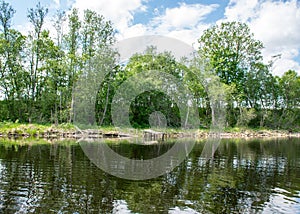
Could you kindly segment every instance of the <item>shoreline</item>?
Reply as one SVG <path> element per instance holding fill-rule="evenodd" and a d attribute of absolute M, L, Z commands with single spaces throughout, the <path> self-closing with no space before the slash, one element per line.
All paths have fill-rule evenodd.
<path fill-rule="evenodd" d="M 209 137 L 220 137 L 221 139 L 248 138 L 285 138 L 287 137 L 300 138 L 300 132 L 293 132 L 286 130 L 280 130 L 260 129 L 256 130 L 248 128 L 233 128 L 229 130 L 225 130 L 221 133 L 210 133 L 208 129 L 188 130 L 183 132 L 179 130 L 173 129 L 160 130 L 142 129 L 139 130 L 130 128 L 126 129 L 107 127 L 100 127 L 97 129 L 92 129 L 80 130 L 76 127 L 70 124 L 61 124 L 57 126 L 53 125 L 24 124 L 6 123 L 0 123 L 0 138 L 43 138 L 47 139 L 51 138 L 64 139 L 70 139 L 91 138 L 95 139 L 99 138 L 113 138 L 120 139 L 136 137 L 143 137 L 152 140 L 164 140 L 170 138 L 183 138 L 190 137 L 198 139 L 205 139 Z"/>

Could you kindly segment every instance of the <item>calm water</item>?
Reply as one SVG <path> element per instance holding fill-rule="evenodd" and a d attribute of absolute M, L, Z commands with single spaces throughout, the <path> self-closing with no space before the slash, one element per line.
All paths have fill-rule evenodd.
<path fill-rule="evenodd" d="M 224 140 L 219 147 L 212 162 L 205 162 L 200 156 L 205 142 L 198 142 L 187 159 L 172 172 L 152 180 L 140 181 L 132 181 L 120 179 L 107 174 L 93 165 L 85 155 L 79 145 L 71 141 L 48 143 L 41 141 L 32 143 L 16 142 L 0 139 L 0 213 L 158 213 L 300 213 L 300 139 L 272 140 L 267 141 L 255 140 L 248 141 L 238 140 Z M 138 158 L 160 153 L 167 150 L 172 144 L 166 144 L 159 146 L 133 146 L 123 142 L 121 143 L 110 143 L 110 146 L 124 156 Z"/>

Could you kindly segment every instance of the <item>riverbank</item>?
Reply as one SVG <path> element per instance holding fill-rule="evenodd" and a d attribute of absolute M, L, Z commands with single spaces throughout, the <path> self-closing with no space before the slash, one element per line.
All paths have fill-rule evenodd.
<path fill-rule="evenodd" d="M 83 137 L 94 138 L 116 138 L 139 137 L 144 137 L 158 139 L 175 138 L 192 137 L 202 139 L 208 138 L 210 136 L 215 136 L 215 133 L 210 133 L 209 129 L 190 130 L 184 131 L 177 129 L 154 130 L 144 129 L 123 129 L 112 127 L 100 127 L 96 129 L 89 129 L 81 130 L 72 124 L 47 125 L 33 124 L 7 123 L 0 123 L 0 137 L 13 138 L 26 138 L 30 137 L 43 138 L 55 138 L 78 139 Z M 237 128 L 227 128 L 221 133 L 219 133 L 221 138 L 257 138 L 300 137 L 300 132 L 295 132 L 288 130 L 253 129 L 236 127 Z"/>
<path fill-rule="evenodd" d="M 94 129 L 81 130 L 72 124 L 65 124 L 53 125 L 49 124 L 45 125 L 35 124 L 31 124 L 9 123 L 0 123 L 0 137 L 17 138 L 21 138 L 19 137 L 26 138 L 30 137 L 43 138 L 67 138 L 74 139 L 81 138 L 85 136 L 96 138 L 104 137 L 111 138 L 123 136 L 129 136 L 129 134 L 122 134 L 118 131 L 111 127 L 104 128 Z"/>

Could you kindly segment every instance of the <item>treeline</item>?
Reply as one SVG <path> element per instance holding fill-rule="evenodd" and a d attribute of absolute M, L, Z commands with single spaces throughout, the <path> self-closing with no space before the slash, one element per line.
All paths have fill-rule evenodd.
<path fill-rule="evenodd" d="M 170 74 L 186 84 L 192 92 L 198 109 L 201 126 L 208 127 L 214 118 L 212 106 L 204 82 L 206 74 L 212 74 L 218 77 L 226 94 L 226 126 L 241 126 L 283 128 L 300 128 L 300 78 L 296 71 L 286 71 L 282 77 L 272 75 L 273 60 L 264 65 L 262 54 L 263 45 L 260 41 L 256 40 L 246 24 L 235 22 L 229 22 L 214 26 L 206 30 L 199 39 L 199 48 L 196 57 L 191 61 L 176 61 L 175 57 L 169 53 L 158 53 L 154 47 L 149 47 L 144 54 L 133 55 L 125 66 L 117 63 L 117 54 L 108 55 L 108 62 L 113 68 L 106 76 L 100 87 L 95 105 L 96 109 L 96 121 L 98 125 L 112 125 L 111 109 L 114 95 L 122 83 L 133 75 L 148 70 L 161 70 Z M 68 15 L 64 12 L 59 11 L 52 19 L 56 34 L 55 38 L 51 38 L 49 29 L 45 29 L 45 21 L 49 10 L 38 3 L 35 8 L 28 9 L 27 17 L 32 26 L 32 31 L 25 35 L 10 26 L 16 11 L 7 3 L 0 0 L 0 22 L 1 26 L 0 43 L 0 121 L 50 123 L 57 123 L 72 122 L 74 118 L 72 91 L 77 80 L 87 67 L 97 67 L 92 59 L 103 58 L 103 50 L 116 42 L 114 36 L 115 32 L 111 23 L 102 16 L 91 10 L 85 10 L 82 20 L 77 9 L 72 9 Z M 158 91 L 149 91 L 139 95 L 130 105 L 130 122 L 135 127 L 150 127 L 149 117 L 153 116 L 153 112 L 161 112 L 165 117 L 166 126 L 177 127 L 183 125 L 178 107 L 172 99 Z"/>
<path fill-rule="evenodd" d="M 23 35 L 11 26 L 12 19 L 16 11 L 6 2 L 0 1 L 0 21 L 2 33 L 0 35 L 0 93 L 2 97 L 0 109 L 0 121 L 7 121 L 33 122 L 44 123 L 53 123 L 72 122 L 72 116 L 71 110 L 72 100 L 72 91 L 73 85 L 82 69 L 102 46 L 114 43 L 114 31 L 110 22 L 105 20 L 104 17 L 91 10 L 85 10 L 83 20 L 80 20 L 78 10 L 74 8 L 68 16 L 63 12 L 58 11 L 56 15 L 51 19 L 57 35 L 55 39 L 51 38 L 49 30 L 45 28 L 45 20 L 48 14 L 48 9 L 44 7 L 39 3 L 33 8 L 28 9 L 27 16 L 32 28 L 28 35 Z"/>

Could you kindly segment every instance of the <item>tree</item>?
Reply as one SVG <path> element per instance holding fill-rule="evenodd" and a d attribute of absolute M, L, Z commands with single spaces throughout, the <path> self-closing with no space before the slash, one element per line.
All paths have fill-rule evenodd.
<path fill-rule="evenodd" d="M 63 29 L 64 26 L 63 25 L 66 20 L 66 16 L 65 11 L 62 11 L 58 10 L 55 15 L 54 20 L 53 18 L 54 23 L 53 25 L 56 30 L 57 36 L 57 46 L 60 47 L 61 47 L 62 44 L 63 34 L 64 36 Z"/>
<path fill-rule="evenodd" d="M 11 25 L 11 21 L 16 11 L 7 3 L 1 0 L 0 3 L 0 19 L 1 25 L 3 29 L 2 30 L 4 34 L 6 39 L 7 39 L 9 28 L 10 30 Z"/>
<path fill-rule="evenodd" d="M 41 39 L 43 45 L 40 52 L 41 54 L 40 58 L 44 63 L 39 69 L 43 74 L 40 79 L 40 86 L 41 84 L 39 103 L 36 105 L 42 110 L 40 111 L 43 120 L 48 121 L 55 122 L 56 125 L 59 122 L 66 121 L 66 117 L 61 114 L 67 108 L 65 104 L 65 97 L 63 96 L 66 90 L 67 81 L 66 80 L 65 54 L 59 46 L 55 45 L 54 41 L 50 37 L 48 31 L 43 31 Z"/>
<path fill-rule="evenodd" d="M 39 115 L 35 115 L 36 108 L 35 104 L 40 97 L 42 88 L 41 81 L 43 75 L 40 69 L 41 65 L 41 58 L 42 52 L 41 54 L 43 43 L 42 39 L 43 33 L 42 35 L 42 30 L 48 10 L 47 8 L 42 7 L 40 3 L 38 3 L 35 8 L 30 8 L 28 11 L 27 16 L 29 20 L 33 27 L 33 31 L 31 31 L 28 37 L 28 41 L 29 71 L 28 78 L 29 76 L 28 106 L 29 116 L 28 121 L 30 122 Z"/>
<path fill-rule="evenodd" d="M 230 115 L 234 115 L 234 108 L 238 107 L 240 113 L 244 112 L 241 108 L 257 108 L 255 109 L 265 108 L 271 103 L 270 99 L 273 93 L 272 89 L 274 81 L 272 76 L 269 71 L 269 66 L 262 63 L 263 58 L 261 52 L 263 48 L 262 42 L 255 39 L 249 28 L 246 24 L 238 22 L 225 22 L 207 29 L 200 38 L 199 41 L 200 46 L 198 51 L 201 59 L 208 63 L 213 69 L 216 74 L 220 77 L 221 81 L 233 87 L 232 94 L 233 98 L 231 103 L 228 106 L 228 111 Z M 238 121 L 236 116 L 229 125 L 233 125 Z"/>
<path fill-rule="evenodd" d="M 25 43 L 25 37 L 19 32 L 11 28 L 11 21 L 15 12 L 15 10 L 7 3 L 0 1 L 0 23 L 2 28 L 2 32 L 0 36 L 0 88 L 3 92 L 6 103 L 8 115 L 6 117 L 12 120 L 15 120 L 21 116 L 22 109 L 20 104 L 22 97 L 22 93 L 24 89 L 25 85 L 24 83 L 25 75 L 22 63 L 24 45 Z"/>
<path fill-rule="evenodd" d="M 29 8 L 27 16 L 30 22 L 33 26 L 34 27 L 34 31 L 32 33 L 29 37 L 30 41 L 31 39 L 31 45 L 30 43 L 31 48 L 30 71 L 31 93 L 32 102 L 33 101 L 35 101 L 39 93 L 38 91 L 39 89 L 39 74 L 38 72 L 40 60 L 40 51 L 42 43 L 41 38 L 42 32 L 42 28 L 44 24 L 45 18 L 48 12 L 47 8 L 42 7 L 40 3 L 38 3 L 35 8 Z"/>
<path fill-rule="evenodd" d="M 69 16 L 69 32 L 66 36 L 67 57 L 69 66 L 68 73 L 68 79 L 69 97 L 71 97 L 72 90 L 75 82 L 78 81 L 78 77 L 84 72 L 101 65 L 108 64 L 110 68 L 115 67 L 110 65 L 115 61 L 115 55 L 111 53 L 110 49 L 108 46 L 112 45 L 115 40 L 114 37 L 114 32 L 110 22 L 105 20 L 104 17 L 91 10 L 84 10 L 84 16 L 83 21 L 80 21 L 77 10 L 73 9 L 71 14 Z M 73 111 L 72 112 L 74 101 L 72 97 L 71 105 L 70 118 L 70 122 L 74 116 L 75 117 L 77 115 L 72 115 Z M 99 58 L 99 65 L 96 65 L 95 58 Z M 102 58 L 98 55 L 104 54 Z M 107 59 L 109 55 L 112 59 Z M 108 62 L 103 62 L 106 60 Z"/>
<path fill-rule="evenodd" d="M 100 122 L 105 118 L 105 124 L 107 125 L 112 124 L 110 108 L 104 107 L 107 99 L 110 107 L 115 93 L 124 82 L 136 74 L 141 73 L 144 71 L 158 70 L 170 74 L 178 79 L 178 81 L 183 80 L 183 73 L 185 68 L 180 63 L 176 62 L 175 57 L 168 53 L 157 53 L 155 47 L 150 47 L 142 54 L 137 54 L 131 57 L 124 69 L 120 70 L 111 77 L 106 77 L 107 81 L 102 86 L 98 95 L 98 117 Z M 149 127 L 150 125 L 148 119 L 153 112 L 160 111 L 166 116 L 168 126 L 181 126 L 179 111 L 178 107 L 173 99 L 158 91 L 152 90 L 140 94 L 130 105 L 130 115 L 129 115 L 131 124 L 135 127 Z M 130 93 L 134 90 L 135 86 L 132 82 L 126 89 Z M 158 82 L 153 81 L 152 84 L 158 84 Z M 171 87 L 166 83 L 165 83 L 166 87 Z M 110 96 L 106 95 L 109 90 Z M 141 82 L 145 80 L 140 80 Z M 144 84 L 149 84 L 148 82 Z"/>
<path fill-rule="evenodd" d="M 253 67 L 255 65 L 262 60 L 261 51 L 264 45 L 259 41 L 254 39 L 254 35 L 251 33 L 249 28 L 246 24 L 237 22 L 225 22 L 220 25 L 216 25 L 204 31 L 204 32 L 198 41 L 200 45 L 199 50 L 200 55 L 209 62 L 223 82 L 227 84 L 234 83 L 238 86 L 238 89 L 242 89 L 246 75 Z"/>
<path fill-rule="evenodd" d="M 282 103 L 283 107 L 289 109 L 297 107 L 299 107 L 300 103 L 300 99 L 299 95 L 300 91 L 300 76 L 298 76 L 297 72 L 293 70 L 288 70 L 288 71 L 284 73 L 282 77 L 280 78 L 279 83 L 281 90 L 282 99 Z"/>
<path fill-rule="evenodd" d="M 233 88 L 221 82 L 219 77 L 215 74 L 213 69 L 210 64 L 198 56 L 196 55 L 192 61 L 188 70 L 185 76 L 191 76 L 187 82 L 188 86 L 192 91 L 196 91 L 200 89 L 201 93 L 195 94 L 196 100 L 200 100 L 201 105 L 198 105 L 200 114 L 201 126 L 208 127 L 210 124 L 211 131 L 221 132 L 225 124 L 225 107 L 230 99 L 230 95 Z"/>
<path fill-rule="evenodd" d="M 276 122 L 277 126 L 284 128 L 288 128 L 295 127 L 299 128 L 300 117 L 299 114 L 300 100 L 299 96 L 300 90 L 300 77 L 295 70 L 287 70 L 289 71 L 285 72 L 281 78 L 278 78 L 279 84 L 280 93 L 279 100 L 281 104 L 281 108 L 280 115 L 279 119 Z"/>
<path fill-rule="evenodd" d="M 81 23 L 79 18 L 78 11 L 75 7 L 68 16 L 68 22 L 69 32 L 64 36 L 64 40 L 66 51 L 67 58 L 66 61 L 66 66 L 68 67 L 67 72 L 67 86 L 66 97 L 70 98 L 67 102 L 70 110 L 69 113 L 69 120 L 67 121 L 71 122 L 73 117 L 72 113 L 73 105 L 73 99 L 72 94 L 73 84 L 77 79 L 78 74 L 80 69 L 80 60 L 78 51 L 80 47 L 80 31 Z"/>
<path fill-rule="evenodd" d="M 94 56 L 95 51 L 103 46 L 107 45 L 111 45 L 114 41 L 113 33 L 113 29 L 110 22 L 109 21 L 105 21 L 104 17 L 91 10 L 85 10 L 84 13 L 84 19 L 82 23 L 81 35 L 82 43 L 82 56 L 84 61 L 88 61 L 90 58 Z"/>

